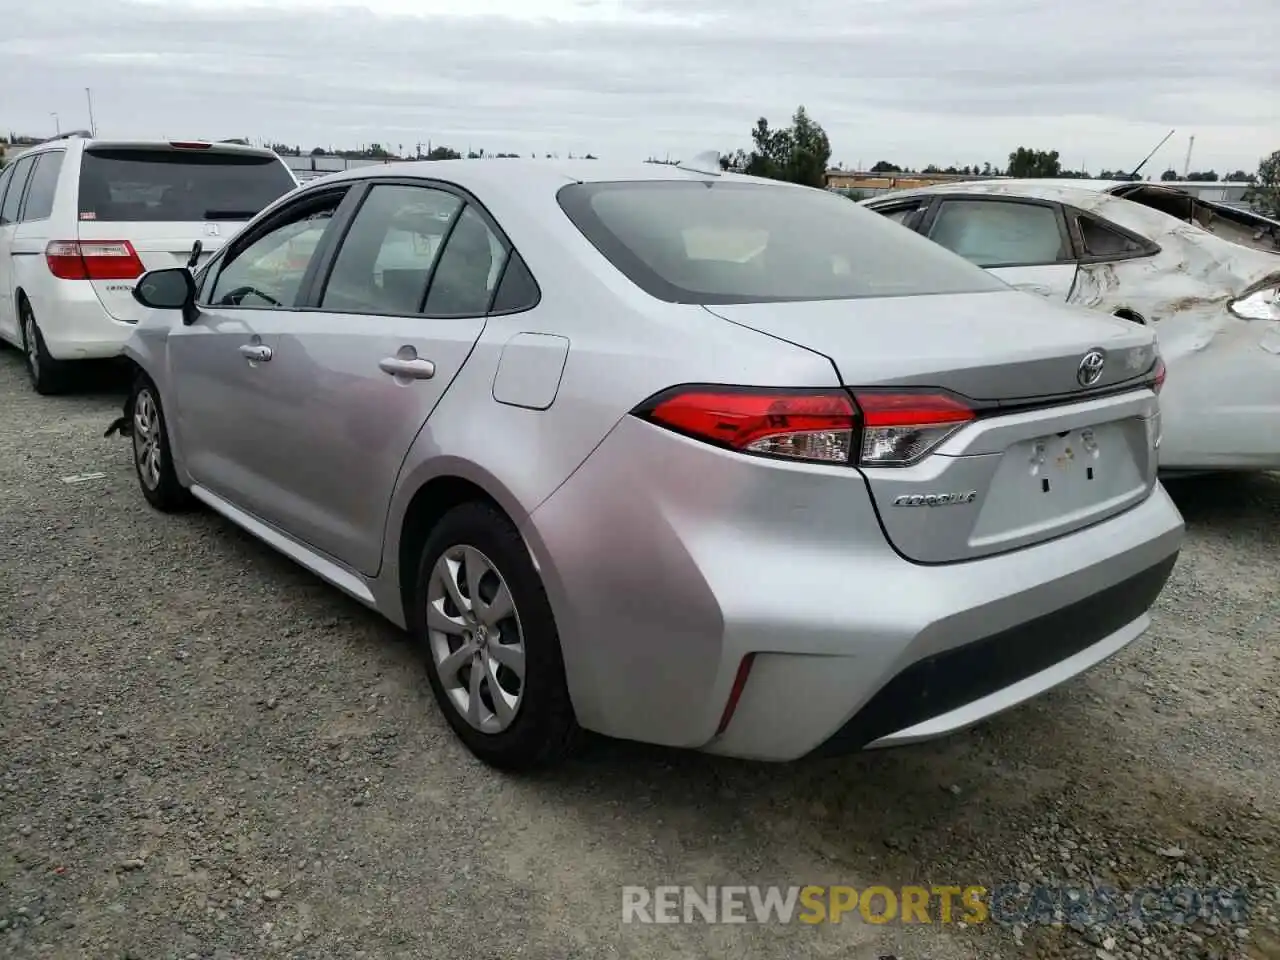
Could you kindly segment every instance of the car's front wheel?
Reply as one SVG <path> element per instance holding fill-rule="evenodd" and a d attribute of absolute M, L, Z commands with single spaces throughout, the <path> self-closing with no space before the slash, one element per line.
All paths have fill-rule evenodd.
<path fill-rule="evenodd" d="M 569 697 L 556 624 L 543 584 L 518 531 L 509 519 L 488 503 L 470 502 L 451 509 L 430 532 L 421 555 L 409 620 L 410 629 L 427 652 L 429 680 L 434 694 L 452 729 L 479 759 L 496 767 L 519 770 L 548 766 L 565 758 L 576 747 L 581 735 Z"/>
<path fill-rule="evenodd" d="M 141 373 L 133 384 L 129 406 L 131 413 L 131 435 L 135 468 L 144 497 L 154 507 L 165 512 L 175 512 L 189 507 L 192 501 L 189 491 L 181 485 L 174 469 L 165 418 L 158 391 L 151 379 Z"/>

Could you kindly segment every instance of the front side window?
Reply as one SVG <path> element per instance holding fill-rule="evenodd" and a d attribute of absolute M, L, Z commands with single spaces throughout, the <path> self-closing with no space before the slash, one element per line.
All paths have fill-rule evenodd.
<path fill-rule="evenodd" d="M 573 184 L 560 189 L 557 199 L 567 216 L 612 265 L 652 296 L 672 302 L 718 304 L 938 294 L 1003 290 L 1005 285 L 913 232 L 888 222 L 883 216 L 827 191 L 729 180 L 705 181 L 674 180 Z"/>
<path fill-rule="evenodd" d="M 35 158 L 27 157 L 14 162 L 12 176 L 0 210 L 0 224 L 10 224 L 16 222 L 18 218 L 19 208 L 23 192 Z"/>
<path fill-rule="evenodd" d="M 64 157 L 64 151 L 52 151 L 40 155 L 29 181 L 25 205 L 22 211 L 23 222 L 46 219 L 51 215 L 55 192 Z"/>
<path fill-rule="evenodd" d="M 400 315 L 420 313 L 434 265 L 441 252 L 445 237 L 463 202 L 451 193 L 425 187 L 381 184 L 372 187 L 352 222 L 334 262 L 320 302 L 321 309 L 339 312 Z"/>
<path fill-rule="evenodd" d="M 313 258 L 342 198 L 341 193 L 311 200 L 301 205 L 296 216 L 276 225 L 241 249 L 232 253 L 222 265 L 208 292 L 208 305 L 218 307 L 289 308 L 296 306 L 303 281 Z"/>
<path fill-rule="evenodd" d="M 1062 233 L 1055 208 L 1047 205 L 998 200 L 947 200 L 942 203 L 929 231 L 929 239 L 981 267 L 1032 265 L 1071 261 L 1071 255 Z"/>

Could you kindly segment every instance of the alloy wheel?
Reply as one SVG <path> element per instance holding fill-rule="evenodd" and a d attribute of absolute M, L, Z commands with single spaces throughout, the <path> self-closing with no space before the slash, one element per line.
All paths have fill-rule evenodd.
<path fill-rule="evenodd" d="M 38 380 L 40 373 L 39 346 L 38 348 L 37 332 L 34 317 L 28 309 L 23 316 L 23 328 L 25 352 L 30 374 L 33 380 Z"/>
<path fill-rule="evenodd" d="M 132 437 L 136 464 L 142 483 L 150 490 L 155 490 L 159 486 L 161 475 L 161 433 L 159 413 L 151 390 L 144 388 L 137 393 L 134 404 Z"/>
<path fill-rule="evenodd" d="M 503 732 L 515 721 L 523 699 L 525 676 L 525 643 L 520 621 L 507 583 L 491 561 L 479 549 L 466 545 L 456 545 L 443 552 L 434 565 L 428 583 L 426 621 L 430 650 L 440 682 L 451 704 L 473 729 L 490 734 Z"/>

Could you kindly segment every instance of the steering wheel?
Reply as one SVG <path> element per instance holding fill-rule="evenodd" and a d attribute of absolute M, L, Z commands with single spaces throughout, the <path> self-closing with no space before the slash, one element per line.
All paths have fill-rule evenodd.
<path fill-rule="evenodd" d="M 238 305 L 242 304 L 244 297 L 251 295 L 260 299 L 273 306 L 282 306 L 281 302 L 273 297 L 250 285 L 241 285 L 229 291 L 219 300 L 219 304 L 230 305 Z"/>

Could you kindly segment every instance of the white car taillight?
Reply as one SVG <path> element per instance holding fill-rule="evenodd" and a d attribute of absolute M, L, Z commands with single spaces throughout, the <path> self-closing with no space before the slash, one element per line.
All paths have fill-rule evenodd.
<path fill-rule="evenodd" d="M 901 392 L 857 391 L 854 396 L 862 413 L 863 423 L 860 464 L 876 466 L 908 466 L 921 460 L 966 424 L 976 418 L 974 410 L 958 399 L 947 394 L 930 392 Z"/>

